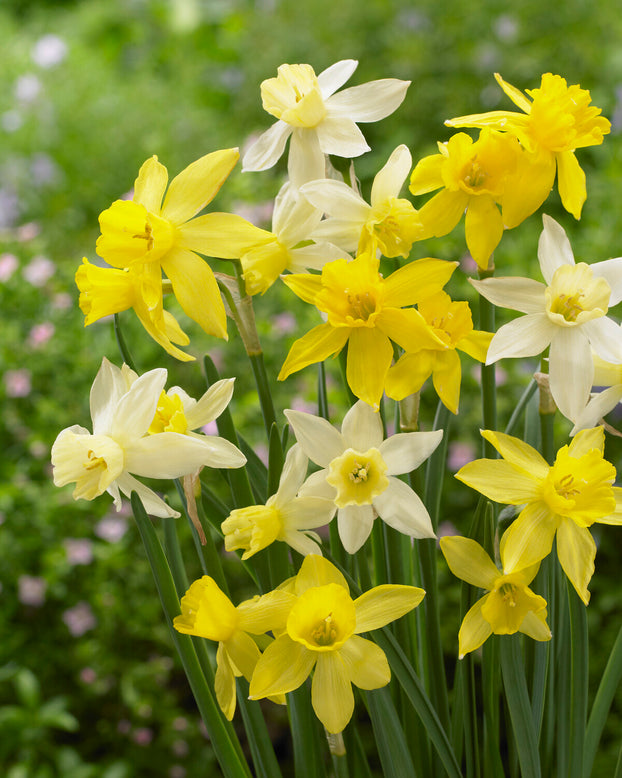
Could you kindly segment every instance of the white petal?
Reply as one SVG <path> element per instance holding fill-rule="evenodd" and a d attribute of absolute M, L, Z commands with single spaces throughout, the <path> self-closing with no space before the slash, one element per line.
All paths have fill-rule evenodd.
<path fill-rule="evenodd" d="M 383 429 L 380 414 L 372 409 L 368 404 L 359 399 L 348 411 L 343 420 L 341 432 L 346 447 L 355 449 L 360 452 L 364 452 L 371 448 L 379 448 L 383 440 Z"/>
<path fill-rule="evenodd" d="M 337 218 L 329 218 L 322 221 L 316 228 L 310 237 L 318 242 L 322 241 L 326 241 L 340 248 L 341 252 L 352 252 L 356 250 L 360 239 L 362 228 L 362 224 L 358 222 L 347 221 Z"/>
<path fill-rule="evenodd" d="M 184 410 L 189 429 L 194 430 L 202 427 L 220 416 L 231 400 L 234 388 L 235 378 L 222 379 L 213 384 L 196 403 L 187 411 L 184 404 Z M 174 390 L 169 390 L 168 394 L 172 394 Z"/>
<path fill-rule="evenodd" d="M 370 505 L 362 505 L 360 506 L 350 506 L 339 509 L 337 518 L 339 535 L 344 548 L 348 553 L 353 554 L 357 552 L 365 542 L 369 536 L 371 532 L 375 515 L 374 508 Z"/>
<path fill-rule="evenodd" d="M 300 530 L 313 529 L 327 525 L 335 515 L 336 507 L 333 501 L 317 497 L 298 497 L 281 508 L 280 512 L 285 529 Z"/>
<path fill-rule="evenodd" d="M 272 230 L 282 244 L 288 247 L 294 246 L 301 241 L 309 239 L 313 231 L 321 221 L 322 212 L 314 206 L 293 187 L 290 182 L 286 182 L 279 192 L 275 200 L 272 223 Z"/>
<path fill-rule="evenodd" d="M 600 318 L 591 320 L 582 325 L 581 329 L 587 334 L 592 348 L 599 357 L 607 362 L 615 363 L 617 364 L 622 363 L 622 329 L 617 324 L 607 317 Z"/>
<path fill-rule="evenodd" d="M 387 466 L 387 475 L 396 475 L 411 472 L 420 466 L 433 452 L 441 442 L 443 435 L 443 430 L 425 432 L 399 433 L 387 438 L 381 445 L 379 449 L 382 457 Z"/>
<path fill-rule="evenodd" d="M 404 100 L 408 88 L 411 82 L 395 79 L 382 79 L 346 89 L 330 97 L 326 102 L 329 117 L 347 117 L 356 122 L 371 122 L 380 120 L 394 112 Z"/>
<path fill-rule="evenodd" d="M 120 400 L 114 412 L 111 429 L 111 436 L 124 448 L 132 441 L 144 435 L 153 421 L 158 401 L 167 379 L 167 371 L 163 368 L 157 368 L 144 374 L 133 383 L 129 390 Z"/>
<path fill-rule="evenodd" d="M 559 328 L 551 342 L 549 357 L 549 384 L 552 396 L 561 413 L 567 418 L 573 422 L 583 411 L 589 399 L 593 379 L 594 369 L 589 341 L 580 328 Z"/>
<path fill-rule="evenodd" d="M 322 97 L 326 99 L 347 82 L 358 66 L 358 61 L 354 60 L 341 60 L 331 66 L 320 73 L 317 77 Z"/>
<path fill-rule="evenodd" d="M 589 265 L 595 277 L 603 277 L 608 283 L 611 288 L 611 295 L 609 305 L 611 308 L 622 300 L 622 257 L 618 257 Z"/>
<path fill-rule="evenodd" d="M 286 543 L 293 549 L 304 556 L 311 554 L 323 555 L 321 549 L 317 542 L 311 537 L 303 532 L 293 531 L 283 533 L 282 541 Z"/>
<path fill-rule="evenodd" d="M 337 496 L 337 490 L 326 481 L 326 477 L 328 474 L 328 469 L 324 469 L 311 474 L 302 485 L 298 493 L 299 497 L 320 497 L 324 499 L 333 500 Z"/>
<path fill-rule="evenodd" d="M 318 209 L 331 216 L 338 215 L 340 219 L 347 221 L 354 221 L 362 225 L 368 217 L 371 207 L 364 201 L 360 195 L 344 182 L 328 179 L 321 179 L 316 181 L 312 181 L 301 187 L 301 194 Z"/>
<path fill-rule="evenodd" d="M 597 426 L 601 419 L 612 410 L 619 403 L 622 398 L 622 385 L 614 385 L 600 392 L 592 397 L 585 408 L 575 420 L 575 424 L 570 434 L 574 435 L 582 429 L 589 429 Z"/>
<path fill-rule="evenodd" d="M 493 278 L 480 281 L 469 279 L 470 282 L 481 295 L 498 307 L 503 307 L 519 311 L 523 313 L 536 313 L 545 311 L 545 295 L 546 285 L 536 280 L 519 277 L 507 277 L 503 278 Z"/>
<path fill-rule="evenodd" d="M 550 321 L 546 314 L 538 314 L 534 313 L 522 316 L 502 326 L 493 337 L 488 350 L 486 364 L 491 364 L 502 358 L 511 358 L 533 356 L 541 354 L 550 343 L 553 336 L 559 328 Z"/>
<path fill-rule="evenodd" d="M 133 491 L 137 493 L 141 500 L 146 512 L 150 515 L 165 518 L 178 518 L 181 514 L 174 510 L 151 490 L 127 473 L 118 478 L 116 484 L 123 494 L 130 498 Z"/>
<path fill-rule="evenodd" d="M 242 163 L 242 171 L 261 171 L 271 168 L 281 157 L 285 149 L 286 142 L 292 131 L 291 127 L 281 120 L 279 120 L 262 134 L 252 146 L 247 151 L 244 156 Z"/>
<path fill-rule="evenodd" d="M 322 152 L 346 158 L 357 157 L 371 150 L 362 133 L 352 119 L 345 117 L 339 117 L 331 118 L 327 117 L 317 128 L 317 135 Z M 323 178 L 323 174 L 313 178 Z M 310 178 L 306 180 L 314 180 Z"/>
<path fill-rule="evenodd" d="M 371 194 L 371 202 L 372 206 L 382 203 L 393 197 L 398 197 L 401 189 L 412 167 L 412 157 L 408 148 L 403 144 L 394 149 L 387 162 L 374 178 Z"/>
<path fill-rule="evenodd" d="M 293 186 L 299 188 L 309 181 L 325 177 L 325 162 L 324 151 L 320 146 L 317 128 L 310 129 L 302 128 L 293 128 L 288 160 L 288 173 Z"/>
<path fill-rule="evenodd" d="M 184 435 L 172 432 L 163 432 L 134 441 L 126 450 L 126 470 L 137 475 L 160 479 L 172 479 L 196 472 L 201 466 L 220 467 L 238 467 L 243 465 L 247 459 L 229 441 L 211 436 L 204 436 L 200 440 L 198 436 Z"/>
<path fill-rule="evenodd" d="M 337 246 L 327 242 L 322 242 L 291 250 L 290 254 L 289 269 L 293 272 L 303 272 L 307 269 L 315 269 L 319 270 L 328 262 L 343 258 L 347 258 L 345 252 Z"/>
<path fill-rule="evenodd" d="M 285 415 L 305 453 L 311 460 L 321 467 L 328 467 L 331 461 L 341 455 L 347 447 L 344 443 L 342 435 L 325 419 L 303 412 L 288 409 L 284 411 Z"/>
<path fill-rule="evenodd" d="M 373 500 L 373 505 L 381 519 L 390 526 L 402 533 L 417 538 L 436 538 L 428 512 L 421 500 L 411 487 L 396 477 L 389 476 L 389 485 L 385 491 Z"/>
<path fill-rule="evenodd" d="M 111 430 L 114 411 L 119 401 L 129 388 L 122 376 L 122 371 L 104 357 L 100 367 L 92 385 L 90 393 L 90 408 L 93 430 L 93 434 L 108 434 Z"/>
<path fill-rule="evenodd" d="M 544 214 L 543 219 L 544 229 L 539 238 L 538 255 L 542 273 L 547 284 L 551 282 L 555 270 L 563 265 L 574 265 L 575 261 L 570 243 L 564 230 L 554 219 Z"/>
<path fill-rule="evenodd" d="M 288 452 L 286 456 L 277 491 L 273 505 L 277 508 L 282 508 L 289 502 L 294 499 L 307 474 L 308 464 L 308 458 L 299 444 L 295 444 Z"/>

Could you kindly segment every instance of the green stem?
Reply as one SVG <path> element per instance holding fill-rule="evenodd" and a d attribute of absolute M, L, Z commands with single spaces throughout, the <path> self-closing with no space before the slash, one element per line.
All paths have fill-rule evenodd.
<path fill-rule="evenodd" d="M 505 429 L 505 433 L 509 435 L 513 434 L 514 429 L 519 421 L 522 414 L 528 404 L 530 399 L 535 393 L 538 387 L 537 382 L 533 378 L 524 391 L 516 407 L 513 412 Z"/>
<path fill-rule="evenodd" d="M 296 690 L 287 694 L 287 703 L 290 720 L 290 728 L 293 741 L 295 778 L 324 778 L 324 772 L 322 760 L 325 749 L 319 723 L 312 709 L 308 685 L 306 684 Z"/>
<path fill-rule="evenodd" d="M 571 681 L 570 704 L 570 745 L 571 749 L 569 778 L 580 778 L 583 770 L 583 750 L 586 727 L 588 692 L 588 636 L 586 607 L 580 599 L 571 583 L 567 581 L 569 604 L 571 644 Z"/>
<path fill-rule="evenodd" d="M 113 317 L 115 337 L 123 360 L 134 372 L 137 372 L 134 361 L 129 350 L 122 332 L 118 313 L 115 313 Z"/>

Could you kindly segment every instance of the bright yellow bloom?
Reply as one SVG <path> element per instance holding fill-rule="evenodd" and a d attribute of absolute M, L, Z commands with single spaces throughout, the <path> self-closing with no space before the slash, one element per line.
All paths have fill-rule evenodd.
<path fill-rule="evenodd" d="M 421 239 L 433 236 L 440 237 L 450 232 L 457 224 L 466 210 L 465 227 L 467 247 L 480 268 L 486 269 L 491 255 L 501 239 L 505 226 L 515 226 L 539 206 L 539 202 L 534 206 L 509 184 L 516 177 L 523 155 L 517 139 L 511 135 L 484 129 L 475 143 L 466 133 L 457 133 L 447 142 L 438 144 L 439 154 L 426 157 L 417 164 L 411 176 L 410 191 L 417 196 L 443 187 L 442 191 L 437 194 L 420 209 L 418 215 L 423 227 Z M 507 209 L 512 211 L 512 223 L 508 224 Z"/>
<path fill-rule="evenodd" d="M 570 443 L 559 450 L 554 464 L 550 467 L 539 452 L 519 439 L 502 433 L 484 430 L 482 434 L 499 452 L 504 459 L 480 459 L 466 465 L 456 474 L 457 478 L 496 502 L 525 506 L 505 534 L 505 564 L 509 569 L 516 570 L 529 567 L 546 557 L 552 549 L 553 539 L 557 536 L 557 554 L 562 567 L 582 600 L 587 606 L 590 596 L 588 585 L 594 570 L 596 547 L 588 528 L 594 523 L 622 525 L 622 488 L 613 487 L 617 471 L 604 457 L 604 432 L 602 427 L 580 431 Z"/>
<path fill-rule="evenodd" d="M 517 136 L 524 148 L 532 155 L 537 171 L 530 182 L 526 177 L 520 187 L 524 191 L 537 189 L 541 204 L 546 199 L 554 180 L 557 169 L 559 190 L 563 206 L 578 219 L 586 196 L 585 175 L 579 165 L 574 152 L 577 148 L 602 144 L 604 134 L 610 133 L 611 123 L 601 115 L 601 109 L 590 105 L 591 100 L 590 93 L 576 85 L 568 86 L 566 80 L 560 76 L 547 73 L 542 76 L 540 88 L 526 91 L 531 100 L 517 89 L 503 80 L 499 74 L 495 74 L 495 78 L 505 93 L 523 113 L 498 111 L 459 117 L 446 122 L 451 127 L 488 127 L 509 132 Z"/>
<path fill-rule="evenodd" d="M 394 272 L 385 280 L 379 272 L 379 259 L 369 254 L 362 254 L 352 261 L 341 259 L 325 264 L 321 275 L 295 274 L 283 277 L 284 282 L 302 299 L 313 304 L 327 316 L 327 321 L 313 329 L 294 343 L 278 376 L 279 381 L 312 363 L 319 362 L 337 353 L 348 343 L 347 378 L 350 387 L 355 395 L 377 409 L 383 392 L 386 376 L 393 357 L 392 340 L 406 350 L 427 347 L 445 348 L 444 344 L 431 332 L 420 313 L 410 306 L 439 291 L 449 279 L 457 264 L 430 258 L 414 261 Z"/>
<path fill-rule="evenodd" d="M 173 625 L 178 632 L 201 637 L 218 642 L 215 689 L 218 702 L 227 719 L 232 720 L 236 705 L 236 692 L 235 677 L 243 675 L 249 682 L 261 653 L 257 644 L 250 635 L 261 635 L 271 629 L 282 629 L 294 601 L 292 594 L 278 590 L 242 603 L 235 607 L 210 576 L 204 576 L 192 584 L 181 601 L 181 615 L 174 618 Z M 283 702 L 281 697 L 273 701 Z"/>
<path fill-rule="evenodd" d="M 379 628 L 409 612 L 421 602 L 425 593 L 421 588 L 389 584 L 376 587 L 352 601 L 345 578 L 332 564 L 320 556 L 308 555 L 305 559 L 293 584 L 296 600 L 288 615 L 285 630 L 264 652 L 257 664 L 250 684 L 250 699 L 291 692 L 302 685 L 315 667 L 312 685 L 312 704 L 316 714 L 329 733 L 339 733 L 345 728 L 354 710 L 352 684 L 367 690 L 379 688 L 389 683 L 391 673 L 385 654 L 375 643 L 360 637 L 360 633 Z"/>
<path fill-rule="evenodd" d="M 448 294 L 442 291 L 419 303 L 418 310 L 436 335 L 446 345 L 445 349 L 422 349 L 402 355 L 395 365 L 391 366 L 387 375 L 385 390 L 388 396 L 396 400 L 401 400 L 407 396 L 419 391 L 428 377 L 432 374 L 434 387 L 440 399 L 452 413 L 457 414 L 460 393 L 461 375 L 461 364 L 456 350 L 463 351 L 479 361 L 484 363 L 492 333 L 474 330 L 471 313 L 468 303 L 452 301 Z"/>
<path fill-rule="evenodd" d="M 546 601 L 541 596 L 534 594 L 528 585 L 534 579 L 539 567 L 539 562 L 523 570 L 513 570 L 507 567 L 504 550 L 508 547 L 503 536 L 500 551 L 503 569 L 499 570 L 484 549 L 474 540 L 458 536 L 445 536 L 440 539 L 441 549 L 452 572 L 461 579 L 488 592 L 474 604 L 464 617 L 459 633 L 459 658 L 480 647 L 491 634 L 513 634 L 519 631 L 539 641 L 551 640 L 551 633 L 546 621 Z"/>

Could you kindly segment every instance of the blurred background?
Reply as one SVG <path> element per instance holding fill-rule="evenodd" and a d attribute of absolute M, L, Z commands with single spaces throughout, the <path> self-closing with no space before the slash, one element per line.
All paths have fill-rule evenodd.
<path fill-rule="evenodd" d="M 173 175 L 201 155 L 222 147 L 245 146 L 274 121 L 261 108 L 259 87 L 282 63 L 307 62 L 319 72 L 341 58 L 357 59 L 360 65 L 347 86 L 389 76 L 413 81 L 403 105 L 393 116 L 362 128 L 373 152 L 355 162 L 364 189 L 398 143 L 408 144 L 415 161 L 436 150 L 436 142 L 450 137 L 442 121 L 456 115 L 512 107 L 495 82 L 494 71 L 521 89 L 537 87 L 543 72 L 557 73 L 591 91 L 594 102 L 614 124 L 603 146 L 578 152 L 588 179 L 588 198 L 580 225 L 562 210 L 555 192 L 544 207 L 567 229 L 578 260 L 595 261 L 622 254 L 622 214 L 618 201 L 622 163 L 622 18 L 615 4 L 574 0 L 554 4 L 548 0 L 481 0 L 476 5 L 454 0 L 166 0 L 2 0 L 0 14 L 0 447 L 0 772 L 8 778 L 126 778 L 216 775 L 210 748 L 171 644 L 138 536 L 128 514 L 112 512 L 107 495 L 92 503 L 72 501 L 70 488 L 54 489 L 48 451 L 59 430 L 74 423 L 89 427 L 88 392 L 103 355 L 120 364 L 110 320 L 84 328 L 73 277 L 83 255 L 94 261 L 98 213 L 130 190 L 141 163 L 155 153 Z M 593 645 L 593 683 L 597 683 L 620 622 L 619 537 L 614 527 L 602 527 L 589 616 Z M 267 173 L 241 174 L 238 166 L 215 201 L 214 208 L 239 212 L 261 226 L 269 226 L 270 204 L 286 174 L 283 163 Z M 292 340 L 304 331 L 305 311 L 296 323 L 288 290 L 274 288 L 255 305 L 270 374 L 275 375 Z M 225 376 L 238 375 L 233 411 L 239 428 L 259 428 L 255 398 L 237 335 L 225 348 L 185 322 L 196 355 L 209 351 Z M 199 365 L 180 366 L 151 342 L 130 312 L 121 317 L 141 371 L 161 365 L 195 397 L 205 391 Z M 537 215 L 503 239 L 495 259 L 502 273 L 527 274 L 533 267 L 541 219 Z M 474 400 L 452 433 L 453 470 L 474 456 L 479 410 Z M 277 406 L 313 409 L 315 373 L 294 377 L 278 389 Z M 413 255 L 460 259 L 465 252 L 462 224 L 446 239 L 415 247 Z M 622 707 L 618 697 L 595 776 L 613 774 Z M 457 595 L 449 594 L 446 649 L 452 663 L 456 653 Z M 447 492 L 446 519 L 456 522 L 466 497 Z M 512 372 L 507 381 L 507 409 L 515 402 Z M 436 399 L 430 395 L 423 405 L 432 414 Z M 181 524 L 182 548 L 189 532 Z M 189 574 L 199 573 L 188 558 Z"/>

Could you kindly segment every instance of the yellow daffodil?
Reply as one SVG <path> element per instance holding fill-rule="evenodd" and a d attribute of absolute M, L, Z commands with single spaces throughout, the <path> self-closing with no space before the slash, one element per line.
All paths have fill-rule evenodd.
<path fill-rule="evenodd" d="M 522 277 L 493 278 L 471 282 L 481 295 L 497 305 L 520 311 L 525 314 L 500 327 L 491 341 L 486 360 L 488 365 L 502 358 L 540 355 L 549 345 L 549 377 L 551 394 L 562 414 L 574 422 L 585 409 L 593 382 L 594 370 L 592 350 L 603 360 L 622 363 L 622 332 L 617 324 L 607 316 L 608 309 L 622 300 L 622 257 L 591 264 L 575 263 L 570 243 L 562 227 L 550 217 L 543 215 L 544 228 L 539 240 L 538 257 L 545 283 Z"/>
<path fill-rule="evenodd" d="M 308 460 L 300 445 L 295 445 L 288 451 L 277 492 L 269 498 L 265 505 L 255 505 L 233 510 L 221 526 L 225 539 L 226 551 L 244 549 L 243 560 L 247 559 L 276 540 L 284 542 L 301 554 L 322 554 L 318 545 L 320 538 L 311 530 L 328 524 L 335 512 L 334 500 L 318 496 L 298 496 L 298 492 L 306 477 Z"/>
<path fill-rule="evenodd" d="M 533 206 L 529 200 L 519 195 L 509 183 L 516 178 L 519 165 L 522 164 L 521 149 L 517 139 L 510 135 L 484 129 L 475 143 L 466 133 L 457 133 L 447 142 L 438 144 L 439 154 L 426 157 L 419 162 L 411 174 L 410 191 L 416 196 L 444 187 L 417 212 L 423 228 L 421 238 L 445 235 L 453 229 L 466 211 L 465 224 L 466 241 L 470 252 L 480 268 L 486 269 L 491 255 L 501 239 L 505 226 L 515 226 L 539 206 L 540 201 Z M 513 213 L 511 224 L 506 213 L 510 209 Z"/>
<path fill-rule="evenodd" d="M 419 238 L 422 231 L 417 212 L 409 201 L 398 196 L 412 165 L 411 155 L 406 146 L 401 145 L 394 150 L 386 164 L 375 177 L 372 187 L 370 204 L 366 203 L 359 193 L 341 181 L 326 179 L 310 182 L 301 187 L 301 194 L 330 217 L 318 224 L 312 237 L 330 241 L 346 251 L 368 252 L 374 255 L 378 249 L 384 257 L 408 257 L 413 242 Z"/>
<path fill-rule="evenodd" d="M 394 272 L 385 280 L 379 271 L 379 258 L 365 253 L 350 261 L 342 259 L 325 264 L 321 275 L 295 274 L 283 277 L 283 281 L 303 300 L 313 304 L 326 315 L 327 321 L 313 329 L 294 343 L 278 376 L 281 380 L 312 363 L 319 362 L 339 352 L 348 342 L 347 379 L 350 387 L 355 395 L 377 409 L 383 392 L 386 376 L 393 357 L 392 340 L 407 351 L 423 347 L 446 347 L 430 330 L 420 313 L 413 308 L 404 307 L 417 303 L 440 290 L 454 271 L 456 263 L 429 258 L 414 261 Z"/>
<path fill-rule="evenodd" d="M 264 109 L 278 120 L 246 152 L 243 161 L 243 171 L 260 171 L 272 167 L 282 155 L 287 141 L 291 137 L 288 164 L 289 179 L 296 188 L 309 181 L 325 177 L 326 168 L 325 159 L 328 154 L 349 158 L 356 157 L 370 150 L 356 123 L 377 121 L 393 113 L 402 102 L 410 82 L 396 79 L 384 79 L 371 82 L 335 93 L 352 75 L 358 64 L 356 60 L 342 60 L 317 75 L 309 64 L 280 65 L 277 77 L 262 81 L 261 92 Z"/>
<path fill-rule="evenodd" d="M 133 475 L 159 479 L 180 478 L 206 465 L 221 467 L 241 467 L 246 459 L 237 449 L 227 442 L 207 444 L 202 438 L 171 431 L 148 435 L 167 376 L 167 370 L 160 368 L 152 370 L 139 377 L 125 365 L 121 370 L 104 359 L 91 389 L 90 400 L 93 434 L 78 424 L 59 432 L 51 452 L 55 485 L 60 486 L 75 482 L 73 498 L 91 500 L 106 491 L 113 496 L 117 511 L 121 508 L 121 492 L 129 497 L 133 490 L 138 493 L 148 513 L 161 517 L 180 516 L 151 490 L 139 482 Z"/>
<path fill-rule="evenodd" d="M 434 332 L 446 345 L 446 349 L 422 349 L 404 354 L 388 371 L 385 387 L 387 395 L 396 400 L 401 400 L 409 395 L 419 391 L 428 377 L 432 375 L 434 387 L 439 397 L 446 407 L 454 414 L 458 413 L 461 379 L 461 365 L 456 350 L 463 351 L 479 361 L 484 363 L 492 334 L 486 332 L 474 330 L 470 308 L 467 302 L 454 302 L 445 292 L 441 291 L 419 303 L 418 310 Z"/>
<path fill-rule="evenodd" d="M 601 115 L 601 109 L 591 105 L 590 92 L 577 85 L 569 85 L 561 76 L 547 73 L 542 76 L 539 89 L 526 90 L 527 96 L 495 74 L 495 78 L 505 93 L 522 112 L 496 111 L 459 117 L 446 122 L 449 127 L 487 127 L 508 132 L 518 137 L 522 145 L 533 157 L 534 168 L 531 178 L 525 176 L 519 188 L 524 194 L 531 190 L 530 199 L 540 199 L 540 203 L 544 202 L 552 186 L 557 170 L 559 191 L 564 207 L 578 219 L 586 196 L 585 176 L 574 153 L 577 148 L 602 144 L 603 136 L 611 131 L 611 123 Z"/>
<path fill-rule="evenodd" d="M 144 162 L 135 181 L 133 200 L 117 200 L 99 217 L 101 234 L 97 241 L 97 252 L 109 264 L 118 269 L 139 269 L 142 283 L 133 290 L 141 294 L 147 310 L 162 309 L 162 271 L 171 283 L 173 291 L 183 310 L 209 334 L 226 339 L 226 315 L 216 280 L 210 267 L 197 253 L 220 258 L 238 258 L 249 243 L 256 243 L 262 232 L 239 216 L 223 213 L 213 213 L 196 216 L 216 195 L 239 158 L 238 149 L 227 149 L 206 155 L 190 165 L 171 181 L 167 190 L 168 172 L 155 156 Z M 113 292 L 109 285 L 99 290 L 100 296 Z M 154 337 L 154 327 L 161 333 L 160 321 L 147 330 Z M 176 357 L 175 349 L 166 349 Z"/>
<path fill-rule="evenodd" d="M 569 445 L 560 449 L 553 465 L 549 466 L 539 452 L 519 439 L 502 433 L 485 430 L 481 434 L 501 453 L 502 459 L 480 459 L 466 465 L 456 474 L 457 478 L 496 502 L 525 506 L 505 534 L 505 565 L 513 571 L 531 566 L 546 557 L 552 549 L 553 539 L 557 536 L 557 554 L 562 567 L 585 605 L 589 602 L 590 594 L 587 588 L 594 570 L 596 547 L 588 528 L 594 523 L 622 525 L 622 488 L 613 487 L 617 471 L 604 457 L 604 432 L 602 427 L 580 431 Z"/>
<path fill-rule="evenodd" d="M 236 690 L 235 677 L 243 675 L 249 682 L 260 656 L 260 650 L 251 635 L 261 635 L 272 629 L 283 629 L 287 616 L 295 599 L 291 594 L 277 590 L 241 603 L 236 608 L 211 577 L 206 575 L 192 584 L 181 601 L 181 615 L 174 618 L 173 625 L 178 632 L 205 638 L 218 643 L 215 688 L 217 700 L 228 721 L 233 718 L 236 705 Z M 285 702 L 282 698 L 277 697 L 274 701 Z"/>
<path fill-rule="evenodd" d="M 286 410 L 285 414 L 299 444 L 310 459 L 322 469 L 311 475 L 299 490 L 301 495 L 322 497 L 330 500 L 338 509 L 338 531 L 345 549 L 352 554 L 359 550 L 371 533 L 374 520 L 378 516 L 393 529 L 414 538 L 435 537 L 429 515 L 423 503 L 410 486 L 395 476 L 413 471 L 434 452 L 442 438 L 442 431 L 400 433 L 384 440 L 381 418 L 367 403 L 359 401 L 346 413 L 340 432 L 323 418 L 295 410 Z"/>
<path fill-rule="evenodd" d="M 416 587 L 387 584 L 373 588 L 353 601 L 345 578 L 331 563 L 316 554 L 306 557 L 292 586 L 296 599 L 288 615 L 284 632 L 266 648 L 255 668 L 250 686 L 251 699 L 290 692 L 300 687 L 315 668 L 312 684 L 312 703 L 315 713 L 329 733 L 340 733 L 350 720 L 354 709 L 353 684 L 367 690 L 380 688 L 389 682 L 391 674 L 385 654 L 375 643 L 360 637 L 360 633 L 379 628 L 409 612 L 422 601 L 425 591 Z"/>
<path fill-rule="evenodd" d="M 506 635 L 519 631 L 538 641 L 547 641 L 551 639 L 551 633 L 546 621 L 546 600 L 528 588 L 539 568 L 539 562 L 525 569 L 515 570 L 507 567 L 504 557 L 504 537 L 501 541 L 500 553 L 503 569 L 499 570 L 484 549 L 474 540 L 458 536 L 445 536 L 440 539 L 441 550 L 453 574 L 470 584 L 488 592 L 470 608 L 464 618 L 459 633 L 459 659 L 480 647 L 491 634 Z"/>

